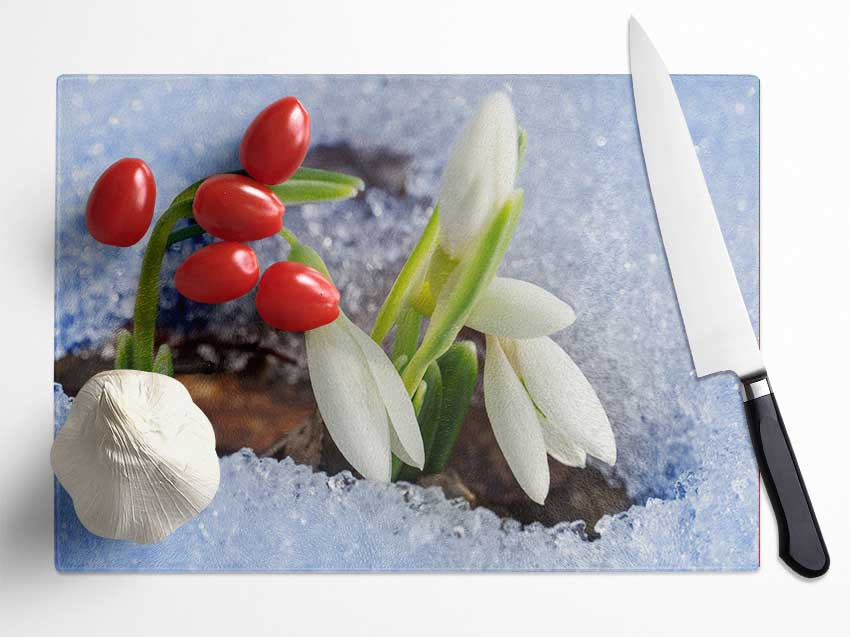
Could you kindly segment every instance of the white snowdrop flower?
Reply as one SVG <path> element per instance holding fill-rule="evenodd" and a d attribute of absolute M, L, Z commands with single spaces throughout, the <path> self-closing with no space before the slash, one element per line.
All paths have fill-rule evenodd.
<path fill-rule="evenodd" d="M 510 278 L 496 277 L 483 293 L 466 321 L 466 325 L 480 332 L 494 336 L 524 339 L 549 335 L 565 328 L 575 321 L 575 313 L 571 307 L 546 290 L 528 282 Z"/>
<path fill-rule="evenodd" d="M 334 442 L 351 465 L 366 478 L 383 481 L 391 480 L 391 452 L 407 464 L 421 469 L 424 465 L 424 446 L 412 404 L 398 373 L 382 348 L 341 313 L 339 318 L 330 324 L 306 332 L 306 349 L 312 387 L 319 410 Z"/>
<path fill-rule="evenodd" d="M 461 258 L 467 249 L 478 237 L 490 218 L 506 200 L 513 190 L 518 160 L 518 127 L 510 99 L 503 93 L 494 93 L 485 98 L 454 144 L 443 174 L 441 192 L 438 201 L 440 213 L 440 244 L 446 253 L 457 259 Z"/>
<path fill-rule="evenodd" d="M 90 532 L 104 537 L 146 544 L 160 541 L 205 508 L 212 500 L 219 486 L 220 472 L 212 426 L 204 414 L 193 402 L 186 388 L 177 380 L 161 374 L 131 370 L 116 370 L 99 373 L 86 383 L 73 401 L 67 420 L 54 442 L 51 453 L 51 464 L 60 482 L 70 495 L 80 521 Z"/>
<path fill-rule="evenodd" d="M 611 465 L 616 461 L 616 444 L 608 418 L 593 388 L 571 358 L 553 341 L 546 337 L 518 340 L 487 335 L 484 380 L 485 405 L 497 442 L 519 484 L 531 499 L 540 504 L 544 504 L 549 488 L 549 472 L 547 454 L 567 466 L 584 467 L 588 453 Z"/>
<path fill-rule="evenodd" d="M 566 465 L 583 467 L 588 453 L 610 464 L 616 460 L 616 445 L 607 416 L 593 389 L 580 370 L 564 351 L 547 336 L 567 327 L 575 321 L 575 313 L 571 307 L 546 290 L 525 281 L 496 277 L 487 288 L 466 320 L 466 325 L 486 334 L 484 382 L 485 406 L 499 446 L 519 484 L 533 501 L 543 504 L 550 488 L 547 454 Z"/>

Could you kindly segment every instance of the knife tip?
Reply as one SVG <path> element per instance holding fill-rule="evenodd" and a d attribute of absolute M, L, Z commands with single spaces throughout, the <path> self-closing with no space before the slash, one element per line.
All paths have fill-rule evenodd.
<path fill-rule="evenodd" d="M 634 15 L 630 15 L 628 23 L 629 27 L 629 36 L 630 40 L 636 35 L 644 32 L 641 26 L 637 20 Z"/>

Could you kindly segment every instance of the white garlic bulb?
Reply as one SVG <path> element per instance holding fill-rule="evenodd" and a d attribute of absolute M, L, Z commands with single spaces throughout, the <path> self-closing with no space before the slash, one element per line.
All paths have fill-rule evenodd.
<path fill-rule="evenodd" d="M 208 506 L 218 489 L 220 474 L 213 429 L 208 419 L 194 403 L 185 387 L 175 379 L 161 374 L 131 370 L 114 370 L 97 374 L 85 384 L 73 402 L 66 422 L 55 439 L 51 453 L 51 465 L 60 482 L 72 498 L 79 519 L 88 530 L 100 536 L 146 544 L 160 541 Z"/>

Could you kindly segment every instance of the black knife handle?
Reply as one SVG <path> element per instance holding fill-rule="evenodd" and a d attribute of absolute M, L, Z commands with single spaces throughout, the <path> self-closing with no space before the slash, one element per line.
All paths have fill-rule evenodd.
<path fill-rule="evenodd" d="M 776 517 L 779 539 L 779 554 L 792 570 L 805 577 L 812 578 L 823 575 L 829 569 L 830 559 L 818 523 L 778 407 L 767 378 L 764 377 L 742 380 L 746 411 L 754 449 L 763 480 Z"/>

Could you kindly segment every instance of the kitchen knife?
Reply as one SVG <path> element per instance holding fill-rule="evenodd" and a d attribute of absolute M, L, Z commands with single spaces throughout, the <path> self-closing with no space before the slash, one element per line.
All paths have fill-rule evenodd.
<path fill-rule="evenodd" d="M 828 571 L 830 560 L 816 517 L 772 391 L 761 356 L 682 110 L 665 65 L 641 26 L 632 18 L 629 24 L 629 46 L 632 83 L 641 143 L 653 201 L 697 377 L 723 371 L 733 371 L 739 378 L 750 432 L 756 457 L 778 524 L 780 557 L 796 572 L 806 577 L 816 577 Z"/>

